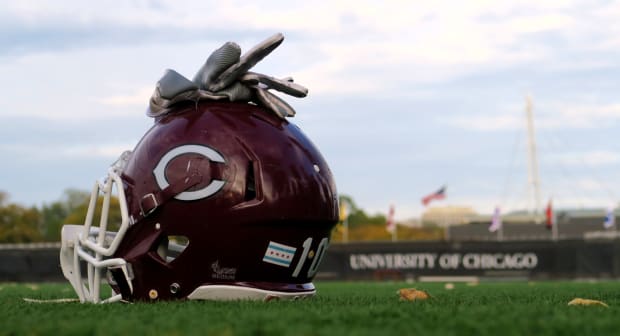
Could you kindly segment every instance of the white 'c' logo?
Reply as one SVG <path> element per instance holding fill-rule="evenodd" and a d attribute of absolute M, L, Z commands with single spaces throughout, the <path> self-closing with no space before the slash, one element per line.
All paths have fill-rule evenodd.
<path fill-rule="evenodd" d="M 160 160 L 153 171 L 157 184 L 162 190 L 168 187 L 169 183 L 165 175 L 166 168 L 170 161 L 182 154 L 199 154 L 214 162 L 221 163 L 225 163 L 223 156 L 211 148 L 203 145 L 184 145 L 175 148 L 166 153 Z M 198 190 L 183 192 L 173 197 L 178 200 L 187 201 L 198 200 L 213 195 L 221 189 L 226 181 L 214 179 L 206 186 Z"/>

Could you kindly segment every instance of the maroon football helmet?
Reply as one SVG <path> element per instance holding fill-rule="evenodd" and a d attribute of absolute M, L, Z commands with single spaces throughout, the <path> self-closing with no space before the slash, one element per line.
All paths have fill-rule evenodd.
<path fill-rule="evenodd" d="M 85 225 L 68 225 L 63 228 L 61 263 L 65 276 L 69 279 L 82 301 L 101 302 L 99 284 L 105 275 L 114 292 L 107 300 L 148 301 L 182 299 L 247 299 L 298 298 L 315 294 L 313 279 L 329 244 L 330 232 L 338 220 L 338 203 L 335 183 L 329 168 L 317 149 L 298 127 L 262 107 L 246 103 L 202 101 L 179 104 L 170 112 L 157 119 L 132 152 L 126 152 L 110 169 L 105 183 L 96 183 Z M 111 193 L 118 194 L 123 220 L 117 233 L 107 231 L 107 208 Z M 105 196 L 100 226 L 91 224 L 100 190 Z M 81 270 L 85 260 L 88 271 L 86 280 Z"/>

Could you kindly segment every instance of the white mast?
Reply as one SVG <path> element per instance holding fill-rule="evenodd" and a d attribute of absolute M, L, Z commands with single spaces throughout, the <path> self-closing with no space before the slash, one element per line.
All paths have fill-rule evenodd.
<path fill-rule="evenodd" d="M 531 97 L 527 94 L 526 99 L 526 115 L 527 119 L 528 141 L 528 184 L 530 193 L 534 201 L 534 215 L 537 222 L 540 220 L 539 215 L 541 212 L 540 185 L 537 156 L 534 123 L 532 110 L 533 106 Z"/>

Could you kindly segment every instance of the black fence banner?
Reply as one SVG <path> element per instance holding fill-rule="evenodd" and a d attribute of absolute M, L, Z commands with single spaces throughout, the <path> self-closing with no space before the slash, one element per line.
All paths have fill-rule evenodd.
<path fill-rule="evenodd" d="M 527 279 L 620 278 L 620 240 L 614 239 L 602 240 L 519 241 L 497 242 L 484 241 L 452 242 L 372 242 L 341 244 L 331 244 L 320 266 L 316 278 L 322 280 L 418 280 L 431 277 L 460 277 Z M 50 245 L 0 245 L 0 281 L 23 282 L 64 281 L 59 263 L 59 243 Z"/>

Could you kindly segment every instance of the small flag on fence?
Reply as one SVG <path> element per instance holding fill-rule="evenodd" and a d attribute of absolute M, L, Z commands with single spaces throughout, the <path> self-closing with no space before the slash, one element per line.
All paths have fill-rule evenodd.
<path fill-rule="evenodd" d="M 422 198 L 422 205 L 427 206 L 431 201 L 444 199 L 446 196 L 446 191 L 445 193 L 446 187 L 444 186 L 443 185 L 440 189 Z"/>
<path fill-rule="evenodd" d="M 604 228 L 608 229 L 609 228 L 613 227 L 615 223 L 615 216 L 614 209 L 610 207 L 607 212 L 604 223 Z"/>
<path fill-rule="evenodd" d="M 396 224 L 394 218 L 395 208 L 394 210 L 394 205 L 390 205 L 390 207 L 387 218 L 386 223 L 386 230 L 391 233 L 393 233 L 396 229 Z"/>
<path fill-rule="evenodd" d="M 546 227 L 551 230 L 555 224 L 553 216 L 554 217 L 552 205 L 552 200 L 550 199 L 547 206 L 545 213 L 546 217 Z"/>
<path fill-rule="evenodd" d="M 495 232 L 500 229 L 502 225 L 501 214 L 499 206 L 495 208 L 495 209 L 491 224 L 488 229 L 491 232 Z"/>

